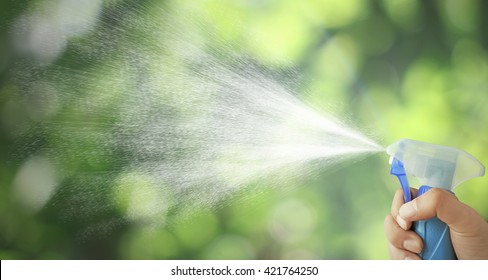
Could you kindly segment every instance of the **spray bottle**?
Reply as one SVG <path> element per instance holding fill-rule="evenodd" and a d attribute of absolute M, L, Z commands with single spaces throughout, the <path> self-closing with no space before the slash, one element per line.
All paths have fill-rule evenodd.
<path fill-rule="evenodd" d="M 387 152 L 390 156 L 390 161 L 391 167 L 390 174 L 397 176 L 403 190 L 405 203 L 412 199 L 408 182 L 407 175 L 411 175 L 417 178 L 422 185 L 419 189 L 418 196 L 423 194 L 432 188 L 440 188 L 450 192 L 461 183 L 475 177 L 483 176 L 485 172 L 484 166 L 475 158 L 471 155 L 461 150 L 449 147 L 442 146 L 406 139 L 402 139 L 387 147 Z M 427 220 L 423 220 L 413 223 L 413 230 L 423 239 L 424 244 L 424 248 L 420 255 L 421 259 L 456 259 L 456 257 L 450 237 L 449 227 L 437 217 Z"/>

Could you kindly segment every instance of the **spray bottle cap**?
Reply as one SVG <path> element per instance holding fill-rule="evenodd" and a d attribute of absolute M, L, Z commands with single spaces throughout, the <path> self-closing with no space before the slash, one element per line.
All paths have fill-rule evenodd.
<path fill-rule="evenodd" d="M 475 158 L 466 152 L 454 148 L 437 145 L 406 139 L 402 139 L 387 147 L 387 152 L 391 157 L 391 162 L 395 159 L 403 163 L 406 174 L 415 176 L 423 185 L 449 190 L 453 190 L 457 186 L 465 181 L 479 176 L 483 176 L 485 172 L 485 167 Z"/>

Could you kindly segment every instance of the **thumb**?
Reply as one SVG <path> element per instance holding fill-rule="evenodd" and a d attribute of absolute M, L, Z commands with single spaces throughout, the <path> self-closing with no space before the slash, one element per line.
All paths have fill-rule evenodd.
<path fill-rule="evenodd" d="M 453 230 L 457 232 L 470 232 L 476 228 L 483 219 L 475 210 L 459 201 L 452 193 L 438 188 L 433 188 L 410 202 L 403 204 L 399 210 L 399 216 L 406 221 L 410 222 L 429 219 L 434 217 L 438 218 L 449 226 Z"/>

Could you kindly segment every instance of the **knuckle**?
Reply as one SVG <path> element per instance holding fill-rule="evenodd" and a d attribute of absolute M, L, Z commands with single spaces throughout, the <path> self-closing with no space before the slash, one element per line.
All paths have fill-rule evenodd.
<path fill-rule="evenodd" d="M 387 215 L 384 220 L 384 229 L 386 234 L 388 238 L 395 233 L 397 226 L 398 228 L 396 221 L 391 215 Z"/>
<path fill-rule="evenodd" d="M 402 249 L 403 247 L 403 243 L 405 239 L 405 235 L 403 231 L 397 226 L 395 226 L 395 222 L 391 217 L 387 217 L 385 220 L 385 227 L 384 227 L 386 238 L 391 245 L 396 248 Z"/>
<path fill-rule="evenodd" d="M 447 193 L 447 192 L 441 189 L 437 188 L 433 188 L 428 191 L 430 198 L 432 201 L 432 202 L 436 208 L 440 206 L 443 202 Z"/>
<path fill-rule="evenodd" d="M 403 249 L 403 244 L 405 240 L 405 239 L 402 235 L 397 233 L 398 234 L 393 234 L 390 236 L 390 240 L 389 240 L 394 247 L 401 249 Z"/>
<path fill-rule="evenodd" d="M 395 192 L 395 195 L 403 195 L 403 190 L 401 188 L 397 188 Z"/>
<path fill-rule="evenodd" d="M 396 198 L 400 197 L 403 198 L 403 190 L 399 188 L 395 191 L 395 193 L 394 197 Z"/>

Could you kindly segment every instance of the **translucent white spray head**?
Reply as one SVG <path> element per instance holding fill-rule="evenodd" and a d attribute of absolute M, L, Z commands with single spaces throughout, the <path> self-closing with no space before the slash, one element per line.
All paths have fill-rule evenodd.
<path fill-rule="evenodd" d="M 485 172 L 485 168 L 482 163 L 471 155 L 464 151 L 453 148 L 416 141 L 408 139 L 402 139 L 387 147 L 387 152 L 390 156 L 390 164 L 394 157 L 403 163 L 406 174 L 415 176 L 423 185 L 449 190 L 453 190 L 457 186 L 463 182 L 479 176 L 483 176 Z"/>

